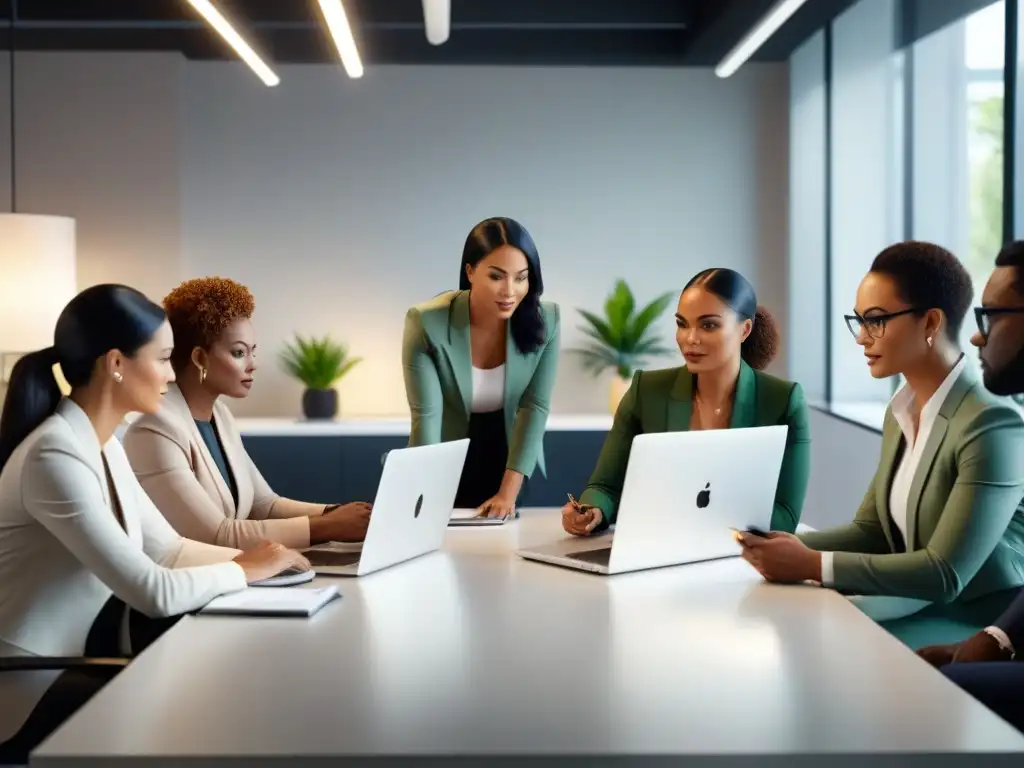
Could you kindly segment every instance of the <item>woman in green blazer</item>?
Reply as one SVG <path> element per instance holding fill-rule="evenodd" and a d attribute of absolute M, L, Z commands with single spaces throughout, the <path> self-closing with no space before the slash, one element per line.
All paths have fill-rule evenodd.
<path fill-rule="evenodd" d="M 633 438 L 641 433 L 781 425 L 789 425 L 788 437 L 775 498 L 771 528 L 793 532 L 799 521 L 809 476 L 810 442 L 807 408 L 801 387 L 761 372 L 774 358 L 778 345 L 778 333 L 771 315 L 758 305 L 754 289 L 742 275 L 730 269 L 716 268 L 705 270 L 693 277 L 681 293 L 676 314 L 676 339 L 687 365 L 683 367 L 636 373 L 615 414 L 615 418 L 588 486 L 581 495 L 579 508 L 571 503 L 562 509 L 563 528 L 573 535 L 585 535 L 614 524 Z"/>
<path fill-rule="evenodd" d="M 403 364 L 405 384 L 412 420 L 409 446 L 467 438 L 471 439 L 454 507 L 475 508 L 483 515 L 506 518 L 515 515 L 516 503 L 524 481 L 538 465 L 545 472 L 543 440 L 556 373 L 559 348 L 559 312 L 556 304 L 540 301 L 543 285 L 538 251 L 526 228 L 510 218 L 491 218 L 480 223 L 469 233 L 463 252 L 459 291 L 447 292 L 407 311 L 403 340 Z"/>
<path fill-rule="evenodd" d="M 987 392 L 960 350 L 959 333 L 972 298 L 971 277 L 951 253 L 930 243 L 907 242 L 894 245 L 880 253 L 858 289 L 855 312 L 845 318 L 875 379 L 902 374 L 907 382 L 894 396 L 885 415 L 879 467 L 852 523 L 835 529 L 794 536 L 775 535 L 761 542 L 744 536 L 744 557 L 771 582 L 815 581 L 852 596 L 852 601 L 910 647 L 963 640 L 986 625 L 1008 605 L 1024 579 L 1024 422 L 1016 406 Z"/>

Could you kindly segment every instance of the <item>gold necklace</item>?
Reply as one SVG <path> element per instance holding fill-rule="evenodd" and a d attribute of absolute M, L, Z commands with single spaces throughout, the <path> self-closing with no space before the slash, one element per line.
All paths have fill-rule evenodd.
<path fill-rule="evenodd" d="M 703 407 L 705 404 L 699 393 L 695 393 L 695 399 L 698 403 L 698 407 Z M 723 407 L 719 407 L 717 408 L 713 408 L 713 412 L 716 417 L 722 415 Z"/>

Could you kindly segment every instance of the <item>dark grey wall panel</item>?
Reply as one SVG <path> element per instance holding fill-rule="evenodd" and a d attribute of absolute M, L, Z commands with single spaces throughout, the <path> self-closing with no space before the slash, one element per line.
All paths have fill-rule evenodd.
<path fill-rule="evenodd" d="M 406 436 L 260 436 L 243 436 L 244 444 L 251 457 L 272 488 L 283 496 L 319 503 L 341 503 L 358 500 L 373 501 L 382 470 L 381 457 L 386 451 L 406 446 Z M 565 505 L 569 491 L 577 496 L 586 485 L 607 434 L 601 431 L 552 431 L 545 436 L 548 478 L 536 471 L 521 500 L 523 506 L 542 507 Z"/>

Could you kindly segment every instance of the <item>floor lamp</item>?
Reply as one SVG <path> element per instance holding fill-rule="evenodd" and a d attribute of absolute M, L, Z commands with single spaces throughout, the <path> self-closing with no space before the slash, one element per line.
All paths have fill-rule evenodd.
<path fill-rule="evenodd" d="M 17 16 L 17 1 L 10 0 L 9 36 L 10 164 L 11 213 L 0 213 L 0 383 L 6 383 L 16 360 L 25 353 L 52 345 L 55 323 L 61 311 L 77 292 L 76 247 L 76 227 L 74 218 L 23 213 L 17 210 L 17 184 L 15 69 L 15 31 Z"/>

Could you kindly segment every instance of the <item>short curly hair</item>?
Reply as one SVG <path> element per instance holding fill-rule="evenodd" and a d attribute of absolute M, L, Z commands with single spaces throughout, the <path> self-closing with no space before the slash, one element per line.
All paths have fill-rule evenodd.
<path fill-rule="evenodd" d="M 254 297 L 248 288 L 228 278 L 216 277 L 205 277 L 186 281 L 169 293 L 162 302 L 174 335 L 174 348 L 172 354 L 172 364 L 176 370 L 182 370 L 189 364 L 193 350 L 197 347 L 208 349 L 216 341 L 229 325 L 239 319 L 248 319 L 252 317 L 255 306 Z"/>
<path fill-rule="evenodd" d="M 900 298 L 907 304 L 922 311 L 930 309 L 941 309 L 947 320 L 946 336 L 953 342 L 957 343 L 967 313 L 973 299 L 973 287 L 971 277 L 960 261 L 947 249 L 930 242 L 909 240 L 891 245 L 879 253 L 873 261 L 870 272 L 886 275 L 894 281 Z"/>

